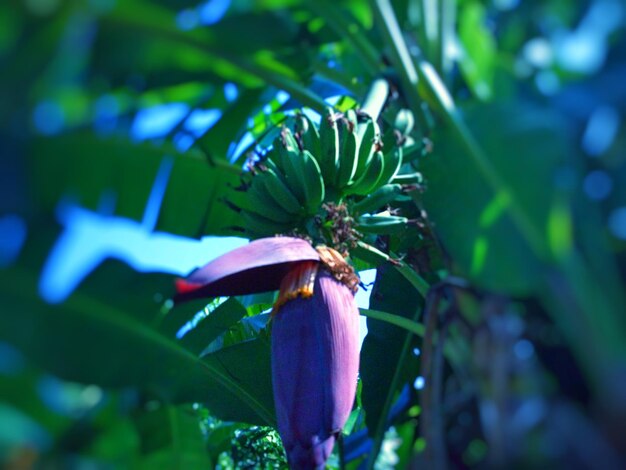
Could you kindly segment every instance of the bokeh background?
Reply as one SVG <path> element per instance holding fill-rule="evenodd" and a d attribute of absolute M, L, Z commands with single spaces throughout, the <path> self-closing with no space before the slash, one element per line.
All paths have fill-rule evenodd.
<path fill-rule="evenodd" d="M 367 288 L 359 294 L 359 304 L 414 319 L 422 336 L 376 320 L 363 320 L 362 387 L 345 433 L 343 456 L 333 455 L 331 468 L 623 468 L 626 461 L 626 302 L 626 152 L 626 7 L 622 1 L 412 0 L 377 1 L 235 0 L 186 1 L 94 0 L 4 0 L 0 8 L 0 464 L 7 468 L 282 468 L 286 463 L 273 425 L 267 323 L 272 294 L 172 308 L 173 279 L 246 241 L 236 230 L 238 216 L 223 203 L 238 184 L 247 157 L 268 147 L 280 122 L 303 106 L 314 119 L 326 103 L 344 111 L 360 103 L 374 78 L 387 77 L 394 90 L 381 120 L 392 124 L 399 108 L 412 109 L 418 124 L 410 136 L 420 157 L 411 164 L 425 176 L 425 189 L 413 202 L 432 229 L 431 235 L 390 242 L 415 255 L 420 274 L 433 286 L 452 275 L 471 285 L 469 291 L 445 290 L 442 319 L 430 328 L 421 315 L 423 300 L 403 276 L 387 266 L 360 265 Z M 423 350 L 433 354 L 432 371 L 420 365 Z M 232 391 L 238 387 L 255 398 L 254 406 Z M 440 349 L 433 345 L 434 336 L 447 339 Z"/>

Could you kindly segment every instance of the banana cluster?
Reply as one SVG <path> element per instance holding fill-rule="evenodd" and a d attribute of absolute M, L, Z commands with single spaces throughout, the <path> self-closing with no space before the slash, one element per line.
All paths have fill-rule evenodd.
<path fill-rule="evenodd" d="M 272 147 L 260 162 L 255 165 L 254 174 L 248 187 L 245 200 L 240 206 L 242 219 L 247 233 L 254 237 L 260 237 L 300 230 L 305 234 L 324 203 L 347 203 L 356 221 L 358 230 L 374 233 L 392 233 L 388 231 L 406 225 L 407 218 L 374 213 L 393 200 L 402 192 L 403 178 L 410 182 L 412 177 L 398 175 L 403 162 L 401 146 L 394 146 L 384 154 L 382 145 L 380 131 L 376 122 L 367 116 L 361 119 L 354 110 L 348 110 L 345 114 L 335 113 L 331 108 L 327 108 L 318 126 L 303 114 L 299 114 L 287 125 L 283 126 Z"/>

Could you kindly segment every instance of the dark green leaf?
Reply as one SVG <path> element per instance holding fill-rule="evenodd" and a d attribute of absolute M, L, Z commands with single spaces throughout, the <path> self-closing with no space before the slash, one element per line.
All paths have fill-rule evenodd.
<path fill-rule="evenodd" d="M 81 206 L 94 209 L 107 197 L 112 197 L 116 215 L 141 220 L 160 165 L 167 159 L 173 159 L 173 165 L 159 214 L 156 229 L 194 237 L 207 233 L 224 233 L 237 219 L 236 214 L 217 202 L 232 193 L 229 186 L 235 186 L 239 183 L 238 168 L 223 161 L 211 167 L 201 154 L 191 151 L 181 154 L 169 148 L 160 148 L 150 144 L 133 144 L 126 139 L 115 138 L 101 139 L 91 133 L 80 132 L 54 138 L 40 139 L 35 142 L 32 154 L 33 189 L 40 203 L 40 209 L 52 212 L 62 196 L 69 195 L 75 196 Z"/>
<path fill-rule="evenodd" d="M 149 326 L 133 318 L 132 312 L 122 312 L 109 305 L 110 294 L 104 297 L 97 297 L 77 291 L 62 305 L 48 305 L 39 300 L 36 290 L 37 278 L 22 268 L 0 271 L 4 308 L 0 318 L 0 337 L 22 350 L 26 356 L 41 366 L 63 378 L 108 387 L 136 386 L 156 391 L 161 397 L 176 402 L 203 401 L 216 416 L 227 419 L 264 424 L 272 423 L 274 419 L 271 395 L 257 392 L 263 369 L 255 367 L 241 368 L 245 355 L 234 356 L 232 351 L 224 353 L 230 360 L 223 360 L 220 355 L 199 359 L 176 342 L 163 336 Z"/>
<path fill-rule="evenodd" d="M 416 357 L 407 353 L 408 345 L 415 343 L 416 337 L 402 328 L 384 321 L 367 318 L 368 332 L 362 347 L 360 375 L 363 383 L 361 399 L 366 413 L 366 421 L 370 435 L 380 443 L 388 424 L 388 415 L 395 396 L 407 382 L 414 380 L 418 370 Z M 392 313 L 400 317 L 416 321 L 421 311 L 423 300 L 419 293 L 406 278 L 388 262 L 378 267 L 376 283 L 370 298 L 371 309 Z"/>
<path fill-rule="evenodd" d="M 235 298 L 230 298 L 216 308 L 207 312 L 207 316 L 200 320 L 198 324 L 182 338 L 182 344 L 191 351 L 197 354 L 201 352 L 207 345 L 241 319 L 246 315 L 246 310 Z"/>
<path fill-rule="evenodd" d="M 269 338 L 261 333 L 257 338 L 248 340 L 224 347 L 214 352 L 203 356 L 207 363 L 220 364 L 228 373 L 231 380 L 248 393 L 253 396 L 257 402 L 265 405 L 267 412 L 272 414 L 265 424 L 274 425 L 274 406 L 271 376 L 270 352 L 271 350 Z M 259 423 L 258 418 L 254 421 L 238 419 L 245 422 Z"/>
<path fill-rule="evenodd" d="M 270 315 L 266 313 L 255 314 L 242 319 L 237 323 L 232 325 L 224 332 L 208 345 L 202 353 L 202 355 L 216 352 L 224 348 L 260 338 L 265 336 L 264 329 L 269 321 Z"/>
<path fill-rule="evenodd" d="M 204 470 L 213 466 L 205 447 L 205 439 L 201 430 L 198 415 L 191 410 L 179 407 L 166 406 L 154 411 L 143 413 L 136 418 L 136 425 L 141 438 L 141 457 L 138 468 L 143 469 L 183 470 L 190 469 Z"/>
<path fill-rule="evenodd" d="M 206 298 L 175 305 L 169 303 L 160 311 L 159 320 L 154 323 L 162 334 L 170 338 L 175 338 L 180 329 L 188 322 L 192 322 L 198 313 L 203 312 L 209 303 Z"/>
<path fill-rule="evenodd" d="M 248 126 L 248 120 L 251 114 L 261 105 L 260 100 L 262 89 L 246 90 L 239 96 L 237 100 L 228 107 L 218 122 L 204 135 L 197 141 L 197 145 L 212 159 L 225 159 L 229 148 L 234 142 L 244 134 Z"/>
<path fill-rule="evenodd" d="M 15 408 L 41 426 L 53 436 L 58 436 L 63 431 L 71 425 L 71 418 L 65 416 L 50 409 L 42 400 L 38 392 L 38 383 L 43 375 L 37 373 L 32 369 L 13 374 L 0 374 L 0 389 L 2 389 L 2 399 L 0 403 Z"/>
<path fill-rule="evenodd" d="M 542 269 L 549 250 L 548 225 L 559 182 L 566 175 L 558 171 L 567 150 L 564 141 L 562 124 L 557 117 L 547 111 L 515 106 L 496 105 L 475 107 L 467 112 L 466 119 L 485 151 L 492 169 L 506 185 L 496 190 L 490 185 L 474 160 L 468 156 L 462 144 L 450 133 L 440 135 L 435 153 L 423 161 L 423 171 L 428 181 L 428 190 L 424 195 L 425 206 L 442 239 L 463 275 L 490 289 L 507 291 L 518 294 L 529 293 L 542 284 Z M 511 214 L 511 210 L 522 211 L 529 230 L 542 237 L 532 246 Z M 498 122 L 498 132 L 494 132 L 493 124 Z"/>
<path fill-rule="evenodd" d="M 301 47 L 297 40 L 299 26 L 293 19 L 279 11 L 256 13 L 251 12 L 228 15 L 216 24 L 211 26 L 210 31 L 216 42 L 219 46 L 235 53 L 246 55 L 262 50 L 283 51 Z"/>
<path fill-rule="evenodd" d="M 260 86 L 265 82 L 285 91 L 304 105 L 312 107 L 320 111 L 324 109 L 325 103 L 320 97 L 301 84 L 308 77 L 311 67 L 304 51 L 294 51 L 278 56 L 269 51 L 260 51 L 250 56 L 246 56 L 227 49 L 221 39 L 209 29 L 205 28 L 184 32 L 175 27 L 172 12 L 144 2 L 133 2 L 132 6 L 121 4 L 109 15 L 105 17 L 105 21 L 135 32 L 154 40 L 164 41 L 176 46 L 177 54 L 187 51 L 192 56 L 189 61 L 207 66 L 224 78 L 251 87 Z M 156 48 L 157 53 L 162 54 L 163 48 Z"/>
<path fill-rule="evenodd" d="M 137 320 L 147 325 L 154 325 L 157 321 L 165 302 L 174 292 L 174 283 L 171 275 L 158 273 L 139 273 L 126 264 L 117 260 L 107 259 L 91 274 L 88 281 L 82 286 L 81 291 L 84 295 L 97 298 L 108 298 L 107 305 L 121 312 L 125 312 Z"/>
<path fill-rule="evenodd" d="M 98 429 L 98 433 L 85 451 L 91 458 L 100 460 L 114 465 L 126 463 L 138 459 L 140 448 L 140 437 L 137 430 L 129 416 L 116 414 L 111 417 L 104 423 L 97 423 Z M 119 413 L 118 408 L 113 411 Z"/>
<path fill-rule="evenodd" d="M 476 96 L 481 99 L 488 99 L 492 97 L 494 76 L 497 50 L 495 40 L 492 33 L 487 29 L 485 8 L 477 0 L 465 4 L 460 14 L 459 37 L 464 49 L 460 62 L 461 69 L 469 85 Z"/>

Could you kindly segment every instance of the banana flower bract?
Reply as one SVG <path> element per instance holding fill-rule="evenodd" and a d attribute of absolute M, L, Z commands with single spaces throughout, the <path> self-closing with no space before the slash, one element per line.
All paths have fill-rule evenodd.
<path fill-rule="evenodd" d="M 359 281 L 353 270 L 335 250 L 325 247 L 314 248 L 305 240 L 287 237 L 276 237 L 257 240 L 224 255 L 195 271 L 186 279 L 177 281 L 177 302 L 194 298 L 224 295 L 239 295 L 279 289 L 279 294 L 272 313 L 272 380 L 278 427 L 291 467 L 295 469 L 322 469 L 352 409 L 356 390 L 359 360 L 358 308 L 353 296 Z"/>

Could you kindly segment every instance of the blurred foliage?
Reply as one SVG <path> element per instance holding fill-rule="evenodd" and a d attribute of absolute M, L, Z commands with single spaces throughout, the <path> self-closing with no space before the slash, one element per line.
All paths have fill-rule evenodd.
<path fill-rule="evenodd" d="M 135 271 L 137 256 L 108 253 L 105 261 L 86 260 L 88 275 L 62 303 L 43 300 L 41 282 L 69 231 L 66 208 L 79 206 L 103 220 L 102 239 L 117 220 L 145 229 L 148 237 L 237 235 L 240 220 L 224 201 L 236 202 L 245 159 L 256 159 L 275 138 L 278 126 L 299 107 L 321 112 L 328 98 L 342 112 L 362 102 L 371 81 L 382 76 L 393 86 L 380 122 L 392 146 L 395 126 L 406 149 L 405 170 L 422 172 L 424 181 L 389 207 L 415 222 L 396 234 L 364 238 L 379 251 L 356 256 L 359 268 L 378 268 L 361 360 L 361 383 L 353 414 L 329 465 L 333 468 L 621 468 L 625 464 L 626 328 L 624 290 L 626 271 L 625 114 L 626 10 L 619 0 L 549 1 L 409 0 L 333 1 L 294 0 L 230 1 L 8 0 L 0 4 L 0 343 L 0 463 L 7 468 L 283 468 L 286 462 L 275 431 L 270 372 L 268 310 L 274 297 L 259 295 L 172 307 L 173 275 Z M 409 109 L 416 124 L 403 135 L 401 129 Z M 150 202 L 163 179 L 159 208 Z"/>

